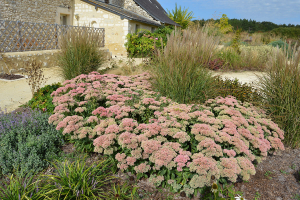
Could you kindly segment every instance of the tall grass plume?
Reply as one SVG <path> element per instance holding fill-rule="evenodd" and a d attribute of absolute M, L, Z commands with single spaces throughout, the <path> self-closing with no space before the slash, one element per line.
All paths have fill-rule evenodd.
<path fill-rule="evenodd" d="M 300 147 L 300 64 L 300 48 L 296 49 L 296 44 L 292 50 L 291 45 L 289 47 L 282 50 L 278 48 L 271 54 L 267 63 L 266 75 L 259 77 L 259 86 L 264 98 L 264 106 L 274 121 L 280 125 L 285 132 L 285 144 L 294 147 Z"/>
<path fill-rule="evenodd" d="M 152 82 L 152 86 L 160 93 L 180 103 L 187 103 L 196 101 L 204 102 L 214 90 L 212 89 L 213 85 L 213 78 L 211 73 L 206 69 L 203 66 L 207 65 L 217 50 L 217 46 L 219 43 L 219 37 L 217 37 L 208 31 L 212 31 L 206 26 L 202 27 L 199 27 L 195 30 L 188 29 L 181 32 L 180 30 L 174 31 L 168 38 L 166 46 L 161 49 L 157 49 L 156 54 L 152 60 L 152 66 L 150 69 L 150 73 L 153 77 Z"/>

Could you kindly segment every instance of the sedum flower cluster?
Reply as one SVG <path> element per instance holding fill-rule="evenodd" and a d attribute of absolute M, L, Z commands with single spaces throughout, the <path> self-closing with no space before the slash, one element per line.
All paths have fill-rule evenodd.
<path fill-rule="evenodd" d="M 205 186 L 210 186 L 216 179 L 225 178 L 235 183 L 238 177 L 248 180 L 251 175 L 255 175 L 254 160 L 260 162 L 267 157 L 268 151 L 280 149 L 285 150 L 282 142 L 284 135 L 283 131 L 260 110 L 247 103 L 241 103 L 233 97 L 210 99 L 204 105 L 194 104 L 179 104 L 151 90 L 151 86 L 149 82 L 150 75 L 146 73 L 134 76 L 101 75 L 93 71 L 88 75 L 81 75 L 71 80 L 65 81 L 62 86 L 52 93 L 54 103 L 56 107 L 53 114 L 49 119 L 49 123 L 56 125 L 56 130 L 62 130 L 62 134 L 69 134 L 72 139 L 80 139 L 88 138 L 94 146 L 94 151 L 103 154 L 108 155 L 117 160 L 119 169 L 148 177 L 156 185 L 169 186 L 174 191 L 184 191 L 188 194 L 192 194 L 196 190 Z"/>

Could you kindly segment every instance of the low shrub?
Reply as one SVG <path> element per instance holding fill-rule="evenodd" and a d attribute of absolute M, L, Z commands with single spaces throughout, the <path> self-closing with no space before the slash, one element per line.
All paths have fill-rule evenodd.
<path fill-rule="evenodd" d="M 62 83 L 54 83 L 51 85 L 47 85 L 40 89 L 35 93 L 34 94 L 32 99 L 25 104 L 25 106 L 27 106 L 31 108 L 33 110 L 37 108 L 40 110 L 50 112 L 48 113 L 52 113 L 53 112 L 55 107 L 52 102 L 53 98 L 51 97 L 51 93 L 56 90 L 63 85 L 60 84 Z"/>
<path fill-rule="evenodd" d="M 242 103 L 233 97 L 210 99 L 204 105 L 196 104 L 179 104 L 153 91 L 149 82 L 149 74 L 143 74 L 129 77 L 113 75 L 101 75 L 97 73 L 92 73 L 88 75 L 81 75 L 71 80 L 65 81 L 62 87 L 52 93 L 55 106 L 54 114 L 49 119 L 49 123 L 56 125 L 56 130 L 62 130 L 63 135 L 68 135 L 75 140 L 89 140 L 94 146 L 94 151 L 109 156 L 118 161 L 117 167 L 121 170 L 136 174 L 138 179 L 145 177 L 157 186 L 169 187 L 173 192 L 184 191 L 188 197 L 201 191 L 204 186 L 211 186 L 214 181 L 228 181 L 235 182 L 239 177 L 247 181 L 255 172 L 253 162 L 259 162 L 267 157 L 268 153 L 278 149 L 285 150 L 281 141 L 284 133 L 275 123 L 268 119 L 262 110 L 257 109 L 247 102 Z"/>
<path fill-rule="evenodd" d="M 215 78 L 215 82 L 214 84 L 218 86 L 217 89 L 217 96 L 225 97 L 229 96 L 233 96 L 238 100 L 242 102 L 248 102 L 253 104 L 254 105 L 260 105 L 261 103 L 262 98 L 259 93 L 259 90 L 254 88 L 251 86 L 247 84 L 243 84 L 238 81 L 238 79 L 232 80 L 231 80 L 227 78 L 225 80 L 218 76 L 218 77 Z"/>
<path fill-rule="evenodd" d="M 300 36 L 300 28 L 294 27 L 278 27 L 280 28 L 276 28 L 271 31 L 271 34 L 285 38 L 291 38 L 298 39 Z"/>
<path fill-rule="evenodd" d="M 288 47 L 288 50 L 284 49 L 283 51 L 278 48 L 270 54 L 269 59 L 267 66 L 266 75 L 259 77 L 259 81 L 258 85 L 262 94 L 263 98 L 263 104 L 264 108 L 272 118 L 285 132 L 285 138 L 284 142 L 288 145 L 294 147 L 300 147 L 300 134 L 299 136 L 300 128 L 300 67 L 299 68 L 300 60 L 300 47 L 299 49 Z M 289 52 L 293 52 L 291 56 L 290 56 Z"/>
<path fill-rule="evenodd" d="M 63 140 L 62 135 L 59 131 L 55 130 L 55 126 L 48 124 L 49 114 L 38 111 L 27 110 L 21 114 L 12 113 L 10 114 L 0 114 L 0 131 L 1 135 L 0 148 L 0 167 L 2 174 L 7 174 L 17 170 L 20 177 L 29 173 L 34 173 L 43 169 L 50 165 L 49 164 L 48 160 L 58 155 L 60 151 L 59 147 L 63 144 Z"/>
<path fill-rule="evenodd" d="M 239 54 L 231 48 L 229 47 L 221 49 L 217 54 L 216 57 L 224 61 L 224 63 L 222 69 L 227 70 L 249 70 L 264 71 L 267 63 L 269 54 L 274 50 L 274 47 L 267 45 L 265 45 L 261 46 L 239 46 L 241 53 Z"/>
<path fill-rule="evenodd" d="M 99 42 L 102 38 L 98 33 L 85 31 L 79 33 L 75 31 L 69 31 L 60 38 L 60 46 L 61 52 L 58 56 L 58 64 L 61 69 L 62 76 L 66 80 L 71 79 L 81 74 L 87 74 L 93 71 L 97 71 L 97 70 L 103 63 L 105 59 L 104 58 L 103 51 L 99 50 Z"/>
<path fill-rule="evenodd" d="M 128 34 L 127 37 L 127 41 L 125 45 L 127 49 L 127 51 L 130 57 L 145 57 L 152 56 L 152 54 L 155 48 L 160 48 L 166 44 L 167 42 L 167 35 L 171 34 L 173 30 L 173 28 L 169 27 L 161 27 L 152 33 L 149 31 L 145 30 L 141 32 L 134 34 Z"/>
<path fill-rule="evenodd" d="M 285 47 L 287 50 L 289 45 L 285 42 L 281 40 L 276 40 L 278 41 L 274 41 L 268 44 L 269 45 L 274 47 L 278 47 L 277 46 L 281 49 L 283 49 Z"/>

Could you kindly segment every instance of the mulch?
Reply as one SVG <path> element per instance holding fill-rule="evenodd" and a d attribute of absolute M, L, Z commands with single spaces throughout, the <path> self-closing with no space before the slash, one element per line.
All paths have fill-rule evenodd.
<path fill-rule="evenodd" d="M 22 78 L 24 78 L 24 76 L 20 75 L 13 74 L 9 74 L 5 73 L 6 74 L 0 74 L 0 79 L 11 80 L 16 80 Z"/>

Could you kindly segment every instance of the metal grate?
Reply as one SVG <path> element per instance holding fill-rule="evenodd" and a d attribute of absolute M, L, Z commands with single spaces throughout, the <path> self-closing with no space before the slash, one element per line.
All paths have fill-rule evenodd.
<path fill-rule="evenodd" d="M 0 20 L 0 52 L 18 52 L 29 51 L 48 50 L 59 49 L 58 38 L 62 35 L 66 33 L 70 30 L 74 30 L 79 33 L 81 33 L 85 31 L 92 32 L 99 34 L 100 38 L 103 38 L 98 42 L 99 47 L 104 47 L 105 41 L 105 29 L 103 28 L 85 27 L 65 25 L 52 24 L 40 23 L 34 23 L 15 21 Z"/>

